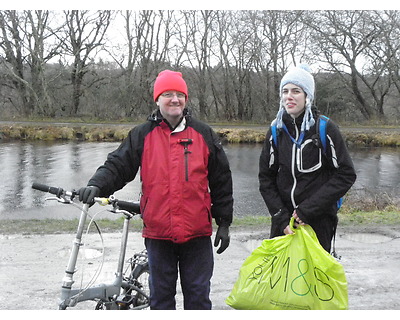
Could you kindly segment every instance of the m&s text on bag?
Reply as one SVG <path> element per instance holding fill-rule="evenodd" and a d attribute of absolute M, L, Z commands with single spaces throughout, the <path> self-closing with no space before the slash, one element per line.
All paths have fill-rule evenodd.
<path fill-rule="evenodd" d="M 320 301 L 329 301 L 333 299 L 335 295 L 334 289 L 330 284 L 330 278 L 320 269 L 316 267 L 310 267 L 310 263 L 305 259 L 293 259 L 290 257 L 286 257 L 284 261 L 279 261 L 279 256 L 266 256 L 252 271 L 247 278 L 250 280 L 254 280 L 259 284 L 267 282 L 271 290 L 280 290 L 283 294 L 289 290 L 298 296 L 315 295 Z"/>

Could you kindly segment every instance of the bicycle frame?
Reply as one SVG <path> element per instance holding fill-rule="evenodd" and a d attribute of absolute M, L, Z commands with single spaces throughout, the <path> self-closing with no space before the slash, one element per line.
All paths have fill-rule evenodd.
<path fill-rule="evenodd" d="M 88 213 L 89 205 L 85 204 L 81 212 L 77 231 L 75 239 L 73 243 L 72 249 L 69 260 L 62 283 L 61 296 L 61 300 L 59 305 L 59 309 L 64 309 L 75 306 L 78 302 L 90 300 L 99 300 L 112 303 L 110 298 L 112 298 L 116 301 L 110 309 L 118 309 L 118 297 L 120 294 L 120 289 L 132 287 L 132 285 L 123 280 L 123 269 L 127 245 L 130 219 L 134 216 L 127 211 L 123 211 L 124 217 L 124 221 L 121 241 L 120 252 L 115 279 L 113 283 L 107 284 L 99 284 L 83 290 L 79 289 L 71 289 L 74 282 L 73 277 L 75 270 L 80 247 L 83 245 L 82 240 L 82 236 Z M 133 289 L 145 296 L 148 296 L 139 288 L 133 286 Z M 148 307 L 147 305 L 137 307 L 137 309 L 142 309 Z"/>
<path fill-rule="evenodd" d="M 76 266 L 80 247 L 83 246 L 82 238 L 90 206 L 89 204 L 84 204 L 81 211 L 77 230 L 68 262 L 62 282 L 61 293 L 59 305 L 59 309 L 64 310 L 68 307 L 73 307 L 80 302 L 89 300 L 98 301 L 96 309 L 101 309 L 105 306 L 106 309 L 143 309 L 149 307 L 149 296 L 145 291 L 141 289 L 142 284 L 137 280 L 141 274 L 146 272 L 147 254 L 143 251 L 134 255 L 129 261 L 131 268 L 131 274 L 127 278 L 123 271 L 127 246 L 130 220 L 134 215 L 139 213 L 138 203 L 117 200 L 113 195 L 108 198 L 94 198 L 94 202 L 104 205 L 112 204 L 114 213 L 122 213 L 124 216 L 124 220 L 117 268 L 113 282 L 108 284 L 99 284 L 77 289 L 73 288 L 74 280 L 73 278 L 76 271 Z M 56 200 L 62 203 L 75 205 L 73 201 L 77 191 L 66 191 L 61 188 L 51 187 L 37 183 L 33 183 L 32 188 L 53 194 L 57 196 L 47 200 Z M 137 306 L 138 295 L 146 300 Z M 131 295 L 132 291 L 136 292 L 136 295 Z"/>

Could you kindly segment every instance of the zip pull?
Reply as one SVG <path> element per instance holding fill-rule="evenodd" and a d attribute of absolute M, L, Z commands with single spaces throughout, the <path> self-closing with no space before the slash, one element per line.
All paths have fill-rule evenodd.
<path fill-rule="evenodd" d="M 185 164 L 185 178 L 187 182 L 188 180 L 188 154 L 189 154 L 192 152 L 188 150 L 188 145 L 192 144 L 194 140 L 187 138 L 184 139 L 180 139 L 179 138 L 178 143 L 184 146 Z"/>
<path fill-rule="evenodd" d="M 182 144 L 185 148 L 186 151 L 188 147 L 188 145 L 189 145 L 193 143 L 193 140 L 188 138 L 184 138 L 186 139 L 180 139 L 179 138 L 178 143 Z"/>

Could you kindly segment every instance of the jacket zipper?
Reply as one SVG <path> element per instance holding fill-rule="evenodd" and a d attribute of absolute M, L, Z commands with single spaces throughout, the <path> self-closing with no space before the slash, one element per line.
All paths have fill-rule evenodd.
<path fill-rule="evenodd" d="M 188 147 L 191 143 L 192 145 L 193 140 L 188 138 L 184 139 L 179 139 L 178 142 L 179 143 L 184 146 L 185 167 L 185 180 L 188 181 L 188 176 L 189 172 L 188 165 L 188 155 L 192 152 L 188 150 Z"/>
<path fill-rule="evenodd" d="M 293 181 L 293 186 L 291 192 L 291 199 L 293 207 L 296 208 L 297 206 L 296 202 L 295 201 L 294 195 L 297 183 L 297 180 L 295 174 L 296 160 L 297 146 L 294 142 L 293 144 L 292 149 L 292 168 L 291 166 Z M 296 136 L 296 142 L 299 137 L 299 134 L 298 129 L 296 125 L 295 120 L 293 120 Z"/>

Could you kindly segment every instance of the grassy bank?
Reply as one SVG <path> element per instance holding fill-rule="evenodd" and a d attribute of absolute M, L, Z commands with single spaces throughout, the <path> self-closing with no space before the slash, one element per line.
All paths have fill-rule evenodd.
<path fill-rule="evenodd" d="M 67 124 L 58 124 L 46 123 L 38 125 L 34 123 L 27 122 L 23 123 L 7 124 L 0 125 L 0 140 L 7 141 L 19 140 L 30 141 L 40 140 L 45 141 L 98 141 L 111 142 L 122 141 L 127 135 L 133 124 L 94 124 L 90 125 L 74 123 Z M 359 129 L 356 131 L 346 130 L 345 127 L 342 131 L 344 137 L 349 145 L 372 147 L 400 147 L 400 130 L 371 130 L 371 128 Z M 237 128 L 230 128 L 227 124 L 225 128 L 221 125 L 216 130 L 217 133 L 224 142 L 231 143 L 261 143 L 264 141 L 267 128 L 255 128 L 251 125 L 244 125 Z"/>
<path fill-rule="evenodd" d="M 60 220 L 47 219 L 43 220 L 2 220 L 0 227 L 0 234 L 7 235 L 19 234 L 28 235 L 71 233 L 75 233 L 78 224 L 78 220 Z M 356 226 L 370 227 L 377 225 L 398 226 L 400 223 L 400 211 L 396 210 L 389 210 L 387 211 L 379 211 L 363 212 L 359 211 L 347 212 L 343 212 L 339 213 L 340 225 L 346 227 L 358 227 Z M 232 230 L 269 230 L 270 222 L 270 217 L 264 216 L 248 216 L 244 217 L 236 217 L 231 227 Z M 122 218 L 115 220 L 109 220 L 105 219 L 97 221 L 102 232 L 120 232 L 122 228 Z M 142 223 L 140 219 L 132 220 L 130 230 L 134 232 L 140 232 L 142 227 Z M 93 226 L 90 230 L 91 233 L 96 232 Z"/>

